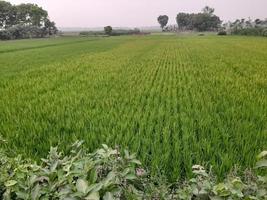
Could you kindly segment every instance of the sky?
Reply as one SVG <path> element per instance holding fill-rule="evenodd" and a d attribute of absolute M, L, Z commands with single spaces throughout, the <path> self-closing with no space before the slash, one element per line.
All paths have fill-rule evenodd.
<path fill-rule="evenodd" d="M 223 21 L 233 20 L 237 18 L 247 18 L 249 17 L 253 19 L 259 18 L 263 19 L 267 18 L 267 0 L 6 0 L 13 4 L 26 3 L 36 3 L 48 11 L 51 20 L 55 21 L 58 27 L 102 27 L 108 25 L 115 27 L 131 27 L 158 26 L 157 17 L 164 14 L 168 15 L 170 19 L 169 24 L 175 24 L 175 18 L 178 12 L 198 12 L 207 5 L 211 7 L 215 8 L 215 14 L 221 17 Z"/>

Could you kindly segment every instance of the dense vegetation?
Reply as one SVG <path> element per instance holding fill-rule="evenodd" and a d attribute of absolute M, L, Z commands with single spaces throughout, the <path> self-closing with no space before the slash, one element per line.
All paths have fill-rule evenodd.
<path fill-rule="evenodd" d="M 57 147 L 51 148 L 48 156 L 39 165 L 28 160 L 24 160 L 19 156 L 15 157 L 7 156 L 7 152 L 0 148 L 0 198 L 5 200 L 14 199 L 30 199 L 34 200 L 43 199 L 62 199 L 77 200 L 81 199 L 92 200 L 128 200 L 133 199 L 169 200 L 182 199 L 186 200 L 195 199 L 203 200 L 210 199 L 244 199 L 263 200 L 267 198 L 267 176 L 257 176 L 251 171 L 247 171 L 241 179 L 233 173 L 227 177 L 224 182 L 217 183 L 216 179 L 211 172 L 207 172 L 202 166 L 196 165 L 192 167 L 193 178 L 188 181 L 180 181 L 169 184 L 163 176 L 151 177 L 148 172 L 142 166 L 139 160 L 137 160 L 135 154 L 130 154 L 127 150 L 123 153 L 116 149 L 112 149 L 105 145 L 100 149 L 90 154 L 82 148 L 82 142 L 76 141 L 69 149 L 67 155 L 59 151 Z M 267 151 L 263 151 L 258 157 L 258 161 L 256 167 L 260 172 L 267 174 Z M 0 138 L 0 144 L 2 145 L 6 142 Z"/>
<path fill-rule="evenodd" d="M 176 19 L 177 24 L 177 28 L 172 26 L 167 26 L 168 22 L 169 19 L 167 15 L 162 15 L 158 17 L 158 21 L 163 31 L 171 32 L 184 31 L 201 31 L 199 32 L 208 31 L 217 31 L 221 26 L 222 21 L 221 21 L 219 17 L 214 14 L 214 9 L 207 6 L 202 9 L 202 12 L 198 13 L 178 13 Z"/>
<path fill-rule="evenodd" d="M 27 38 L 39 38 L 55 34 L 57 33 L 57 29 L 54 22 L 50 21 L 48 15 L 47 11 L 35 4 L 27 4 L 13 5 L 8 2 L 0 0 L 0 40 L 18 39 Z"/>
<path fill-rule="evenodd" d="M 209 7 L 205 7 L 202 11 L 201 13 L 179 13 L 176 18 L 176 19 L 179 29 L 184 31 L 187 30 L 206 31 L 216 31 L 220 28 L 221 22 L 220 18 L 214 14 L 214 9 Z"/>
<path fill-rule="evenodd" d="M 104 28 L 104 31 L 84 31 L 80 32 L 80 36 L 118 36 L 129 35 L 133 35 L 146 34 L 144 33 L 143 33 L 138 29 L 137 28 L 133 29 L 114 29 L 110 26 L 108 26 Z"/>
<path fill-rule="evenodd" d="M 258 36 L 267 36 L 267 19 L 263 20 L 259 19 L 255 19 L 253 22 L 251 19 L 246 20 L 244 19 L 238 19 L 233 22 L 228 22 L 223 24 L 219 17 L 214 14 L 215 11 L 216 10 L 207 6 L 201 10 L 203 11 L 199 13 L 178 13 L 176 19 L 177 25 L 168 25 L 167 27 L 169 17 L 165 15 L 158 16 L 158 21 L 163 31 L 168 32 L 194 31 L 202 32 L 205 31 L 214 31 L 218 32 L 218 35 L 225 35 L 230 34 L 235 35 Z"/>
<path fill-rule="evenodd" d="M 223 26 L 225 30 L 229 32 L 230 34 L 237 35 L 256 36 L 263 36 L 267 37 L 267 19 L 263 20 L 257 19 L 253 21 L 251 19 L 247 20 L 243 19 L 238 19 L 233 22 L 229 22 L 224 24 Z"/>
<path fill-rule="evenodd" d="M 222 37 L 187 37 L 165 36 L 126 37 L 94 38 L 67 38 L 0 42 L 0 133 L 10 142 L 7 148 L 15 150 L 25 156 L 37 159 L 45 155 L 51 145 L 56 146 L 60 140 L 61 149 L 76 140 L 85 140 L 85 144 L 89 151 L 93 151 L 103 143 L 113 146 L 119 145 L 137 153 L 141 161 L 150 168 L 152 174 L 163 173 L 172 181 L 180 177 L 192 177 L 191 165 L 198 164 L 206 166 L 212 165 L 214 173 L 221 179 L 236 164 L 243 168 L 255 166 L 255 156 L 267 147 L 266 121 L 267 105 L 266 99 L 267 47 L 265 38 Z"/>

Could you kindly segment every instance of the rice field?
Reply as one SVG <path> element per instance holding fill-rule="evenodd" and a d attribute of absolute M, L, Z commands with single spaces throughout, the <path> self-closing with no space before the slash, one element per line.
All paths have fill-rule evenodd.
<path fill-rule="evenodd" d="M 178 178 L 191 176 L 191 165 L 202 164 L 206 166 L 213 166 L 214 173 L 223 178 L 236 163 L 243 169 L 255 165 L 255 155 L 267 148 L 267 39 L 254 37 L 182 36 L 132 36 L 130 37 L 88 38 L 71 37 L 50 39 L 0 42 L 0 132 L 9 142 L 8 148 L 26 157 L 37 159 L 46 155 L 51 145 L 59 145 L 64 148 L 75 140 L 84 140 L 89 150 L 94 150 L 104 143 L 114 147 L 118 145 L 138 154 L 138 158 L 154 173 L 163 172 L 172 180 Z"/>

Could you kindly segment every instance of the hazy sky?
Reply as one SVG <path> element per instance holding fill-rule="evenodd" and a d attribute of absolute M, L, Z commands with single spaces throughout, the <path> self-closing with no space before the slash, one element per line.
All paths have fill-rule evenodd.
<path fill-rule="evenodd" d="M 11 3 L 16 4 L 26 2 L 36 3 L 45 9 L 48 10 L 50 18 L 56 22 L 58 27 L 101 27 L 106 25 L 131 27 L 152 26 L 157 25 L 157 17 L 161 14 L 167 14 L 170 18 L 170 24 L 175 24 L 175 17 L 178 12 L 197 12 L 207 5 L 215 8 L 215 13 L 224 20 L 232 20 L 238 18 L 267 18 L 267 0 L 10 0 Z"/>

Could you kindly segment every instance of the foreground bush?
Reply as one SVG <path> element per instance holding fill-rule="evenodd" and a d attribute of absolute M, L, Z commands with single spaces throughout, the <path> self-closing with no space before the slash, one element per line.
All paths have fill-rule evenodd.
<path fill-rule="evenodd" d="M 57 150 L 59 149 L 52 147 L 46 159 L 42 159 L 40 164 L 21 159 L 21 157 L 9 158 L 3 150 L 0 153 L 0 199 L 61 199 L 76 200 L 83 199 L 90 200 L 135 199 L 234 199 L 267 199 L 267 176 L 255 176 L 251 173 L 247 173 L 243 180 L 233 175 L 230 176 L 222 183 L 217 184 L 215 179 L 212 175 L 207 173 L 203 167 L 198 165 L 192 167 L 195 177 L 187 181 L 170 184 L 163 178 L 151 178 L 141 166 L 141 164 L 136 158 L 134 154 L 129 154 L 128 150 L 122 154 L 116 149 L 111 149 L 105 145 L 100 149 L 93 153 L 87 153 L 82 147 L 82 142 L 77 142 L 71 146 L 67 156 Z M 257 164 L 257 168 L 263 173 L 267 166 L 267 150 L 259 155 L 260 160 Z M 0 137 L 0 141 L 4 142 Z"/>

